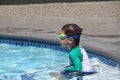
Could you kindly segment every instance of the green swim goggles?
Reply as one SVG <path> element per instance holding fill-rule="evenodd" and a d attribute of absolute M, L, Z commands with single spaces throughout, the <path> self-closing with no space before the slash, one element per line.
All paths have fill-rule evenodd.
<path fill-rule="evenodd" d="M 59 37 L 59 39 L 64 40 L 64 39 L 72 37 L 73 38 L 80 38 L 80 35 L 71 36 L 67 36 L 63 34 L 60 34 Z"/>

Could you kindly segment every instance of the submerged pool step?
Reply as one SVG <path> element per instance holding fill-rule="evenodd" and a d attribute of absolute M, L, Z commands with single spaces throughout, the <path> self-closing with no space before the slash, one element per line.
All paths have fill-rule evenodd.
<path fill-rule="evenodd" d="M 119 65 L 114 61 L 107 57 L 100 55 L 92 54 L 88 53 L 89 58 L 98 58 L 100 60 L 104 63 L 111 66 L 116 67 Z"/>
<path fill-rule="evenodd" d="M 24 80 L 35 80 L 34 77 L 34 75 L 24 74 L 25 75 L 21 75 L 21 79 Z"/>

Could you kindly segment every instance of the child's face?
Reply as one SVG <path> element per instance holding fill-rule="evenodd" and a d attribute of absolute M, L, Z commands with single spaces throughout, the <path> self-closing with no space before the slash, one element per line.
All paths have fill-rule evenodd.
<path fill-rule="evenodd" d="M 64 47 L 70 46 L 72 42 L 71 43 L 70 38 L 60 38 L 61 37 L 66 37 L 66 33 L 65 35 L 64 31 L 61 31 L 60 35 L 59 35 L 60 40 L 59 38 L 61 45 L 62 43 L 62 46 L 66 46 Z"/>

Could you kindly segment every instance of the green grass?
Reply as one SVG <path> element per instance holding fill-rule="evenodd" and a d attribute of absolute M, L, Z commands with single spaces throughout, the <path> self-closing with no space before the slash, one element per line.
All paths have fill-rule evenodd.
<path fill-rule="evenodd" d="M 9 5 L 16 4 L 14 5 L 19 4 L 38 4 L 51 3 L 62 3 L 66 2 L 66 3 L 79 2 L 91 2 L 104 1 L 120 1 L 120 0 L 0 0 L 0 5 Z"/>

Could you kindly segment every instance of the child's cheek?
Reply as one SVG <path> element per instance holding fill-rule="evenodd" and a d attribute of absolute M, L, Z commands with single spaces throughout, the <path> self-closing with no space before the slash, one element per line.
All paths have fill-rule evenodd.
<path fill-rule="evenodd" d="M 70 43 L 66 40 L 61 40 L 61 42 L 60 40 L 61 44 L 65 45 Z"/>

